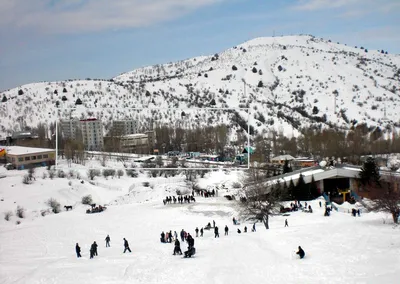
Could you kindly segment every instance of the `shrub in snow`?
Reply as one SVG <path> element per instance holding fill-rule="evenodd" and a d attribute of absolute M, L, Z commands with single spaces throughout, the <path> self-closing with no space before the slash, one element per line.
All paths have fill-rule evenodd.
<path fill-rule="evenodd" d="M 61 211 L 60 207 L 61 207 L 59 202 L 55 199 L 53 198 L 51 198 L 46 201 L 48 202 L 46 202 L 49 207 L 51 207 L 53 213 L 57 214 L 58 213 Z"/>
<path fill-rule="evenodd" d="M 48 174 L 50 179 L 53 179 L 54 178 L 56 174 L 55 170 L 51 169 L 49 171 L 48 169 Z"/>
<path fill-rule="evenodd" d="M 13 214 L 13 212 L 11 211 L 7 211 L 5 212 L 4 213 L 4 219 L 7 221 L 9 221 L 11 217 Z"/>
<path fill-rule="evenodd" d="M 31 183 L 31 179 L 30 179 L 28 174 L 27 174 L 23 176 L 23 178 L 22 182 L 25 184 L 30 184 Z"/>
<path fill-rule="evenodd" d="M 150 183 L 146 181 L 147 182 L 143 182 L 142 185 L 145 187 L 149 187 L 150 185 Z"/>
<path fill-rule="evenodd" d="M 91 195 L 85 195 L 87 196 L 83 196 L 81 202 L 83 204 L 89 205 L 93 203 L 93 200 Z"/>
<path fill-rule="evenodd" d="M 70 170 L 68 174 L 68 177 L 73 178 L 75 175 L 74 171 L 72 170 Z"/>
<path fill-rule="evenodd" d="M 119 169 L 117 172 L 117 174 L 118 178 L 119 178 L 124 175 L 124 173 L 122 169 Z"/>
<path fill-rule="evenodd" d="M 17 222 L 16 220 L 16 225 L 22 224 L 20 223 L 22 222 L 18 220 Z"/>
<path fill-rule="evenodd" d="M 47 174 L 44 172 L 43 171 L 42 179 L 46 179 L 47 178 Z"/>
<path fill-rule="evenodd" d="M 65 172 L 62 170 L 58 170 L 57 173 L 58 178 L 65 178 L 66 176 Z"/>
<path fill-rule="evenodd" d="M 238 182 L 234 182 L 232 185 L 233 188 L 238 189 L 238 188 L 242 188 L 241 184 Z"/>
<path fill-rule="evenodd" d="M 69 181 L 68 184 L 70 186 L 72 186 L 72 181 Z"/>
<path fill-rule="evenodd" d="M 23 207 L 19 206 L 17 206 L 16 212 L 16 216 L 18 216 L 20 218 L 24 218 L 25 216 L 25 209 Z"/>
<path fill-rule="evenodd" d="M 138 176 L 138 172 L 136 170 L 130 169 L 128 169 L 125 171 L 127 176 L 129 176 L 133 178 L 137 178 Z"/>
<path fill-rule="evenodd" d="M 101 172 L 100 174 L 100 170 L 96 169 L 89 169 L 87 173 L 87 174 L 91 181 L 92 180 L 95 178 L 93 177 L 100 176 Z"/>
<path fill-rule="evenodd" d="M 238 70 L 238 69 L 234 64 L 232 67 L 233 72 L 234 71 Z"/>

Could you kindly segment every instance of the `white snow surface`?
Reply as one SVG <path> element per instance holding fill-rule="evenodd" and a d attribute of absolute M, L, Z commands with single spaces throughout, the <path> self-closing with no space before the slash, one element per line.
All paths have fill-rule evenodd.
<path fill-rule="evenodd" d="M 1 213 L 23 206 L 26 210 L 26 218 L 20 219 L 13 215 L 9 221 L 0 219 L 0 284 L 39 283 L 175 283 L 231 283 L 397 283 L 400 276 L 400 227 L 393 225 L 390 215 L 378 213 L 362 213 L 360 217 L 352 217 L 348 212 L 353 206 L 345 203 L 338 212 L 333 211 L 331 217 L 325 217 L 318 203 L 321 199 L 308 202 L 313 207 L 314 213 L 293 212 L 286 216 L 275 216 L 270 219 L 270 230 L 266 230 L 260 222 L 256 224 L 257 232 L 250 232 L 252 224 L 240 219 L 240 226 L 232 226 L 232 217 L 238 217 L 238 202 L 226 200 L 223 195 L 236 190 L 232 188 L 233 183 L 240 182 L 243 171 L 230 172 L 222 171 L 208 173 L 197 183 L 204 188 L 220 188 L 219 197 L 211 198 L 196 197 L 196 203 L 163 205 L 162 200 L 165 196 L 174 195 L 175 189 L 184 187 L 184 176 L 169 178 L 147 178 L 144 173 L 135 178 L 124 176 L 119 179 L 96 177 L 93 185 L 87 181 L 85 169 L 79 170 L 84 182 L 75 178 L 67 179 L 56 178 L 52 180 L 41 178 L 45 169 L 36 169 L 36 181 L 28 185 L 22 184 L 22 177 L 27 171 L 1 171 L 8 176 L 0 180 Z M 214 238 L 212 231 L 204 230 L 204 237 L 195 238 L 196 255 L 190 259 L 172 255 L 173 244 L 162 244 L 159 240 L 161 232 L 186 230 L 194 236 L 196 227 L 202 228 L 214 219 L 220 230 L 220 238 Z M 74 210 L 41 216 L 40 211 L 48 209 L 45 201 L 51 197 L 56 199 L 63 205 L 74 205 Z M 106 212 L 86 215 L 87 206 L 80 204 L 81 197 L 91 193 L 96 204 L 108 204 Z M 89 260 L 89 247 L 94 240 L 99 244 L 97 257 Z M 123 254 L 123 237 L 129 241 L 132 253 Z M 306 257 L 300 261 L 295 253 L 299 244 L 305 251 Z M 76 258 L 75 251 L 76 242 L 82 247 L 82 258 Z M 106 249 L 104 240 L 108 233 L 111 238 L 111 247 Z M 223 227 L 229 225 L 229 236 L 224 236 Z M 150 187 L 143 187 L 142 181 L 150 181 Z M 243 226 L 248 226 L 248 233 L 243 233 Z M 283 227 L 285 218 L 289 224 L 288 228 Z M 181 243 L 182 250 L 186 250 L 186 244 Z M 236 232 L 237 228 L 242 230 L 241 235 Z M 16 225 L 18 219 L 22 224 Z M 226 190 L 221 190 L 223 184 Z"/>

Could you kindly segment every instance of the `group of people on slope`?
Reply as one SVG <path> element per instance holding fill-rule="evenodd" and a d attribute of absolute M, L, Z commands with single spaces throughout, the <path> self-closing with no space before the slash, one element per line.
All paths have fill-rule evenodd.
<path fill-rule="evenodd" d="M 97 248 L 98 246 L 95 240 L 94 242 L 90 248 L 90 259 L 94 258 L 94 256 L 98 256 Z M 126 253 L 126 251 L 127 251 L 131 252 L 128 241 L 124 238 L 123 237 L 124 243 L 124 252 L 122 253 Z M 78 243 L 76 243 L 75 250 L 78 258 L 82 257 L 81 254 L 81 249 Z M 107 235 L 106 239 L 105 237 L 106 247 L 110 247 L 110 242 L 111 240 L 109 235 Z"/>

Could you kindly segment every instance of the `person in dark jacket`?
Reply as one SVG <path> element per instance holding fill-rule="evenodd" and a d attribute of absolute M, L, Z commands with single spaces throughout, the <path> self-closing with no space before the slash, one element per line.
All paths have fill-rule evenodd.
<path fill-rule="evenodd" d="M 181 241 L 184 242 L 184 233 L 185 233 L 183 228 L 180 233 Z"/>
<path fill-rule="evenodd" d="M 288 222 L 286 218 L 285 221 L 285 227 L 288 227 Z"/>
<path fill-rule="evenodd" d="M 200 237 L 203 237 L 203 233 L 204 231 L 202 227 L 200 230 Z"/>
<path fill-rule="evenodd" d="M 162 231 L 160 241 L 163 243 L 165 243 L 165 233 L 163 232 Z"/>
<path fill-rule="evenodd" d="M 248 232 L 247 231 L 247 226 L 245 226 L 244 229 L 244 233 Z"/>
<path fill-rule="evenodd" d="M 214 230 L 215 238 L 218 237 L 219 239 L 219 236 L 218 227 L 215 227 Z"/>
<path fill-rule="evenodd" d="M 175 242 L 174 246 L 174 250 L 173 255 L 179 254 L 182 255 L 182 252 L 180 247 L 180 243 L 178 239 L 176 239 Z"/>
<path fill-rule="evenodd" d="M 76 248 L 75 246 L 77 257 L 78 258 L 82 257 L 81 256 L 81 248 L 80 248 L 78 243 L 76 243 Z"/>
<path fill-rule="evenodd" d="M 188 233 L 187 239 L 188 247 L 190 248 L 194 246 L 194 241 L 193 237 L 189 234 Z"/>
<path fill-rule="evenodd" d="M 196 252 L 196 249 L 193 247 L 188 247 L 188 250 L 184 252 L 185 255 L 184 256 L 185 258 L 193 256 Z"/>
<path fill-rule="evenodd" d="M 225 235 L 228 235 L 229 229 L 227 225 L 226 224 L 224 231 L 225 231 Z"/>
<path fill-rule="evenodd" d="M 94 256 L 98 256 L 97 249 L 98 245 L 97 245 L 96 241 L 94 241 L 93 246 L 93 252 Z"/>
<path fill-rule="evenodd" d="M 123 237 L 124 242 L 124 246 L 125 250 L 124 248 L 124 253 L 128 250 L 130 252 L 132 251 L 130 250 L 128 241 L 124 238 Z"/>
<path fill-rule="evenodd" d="M 197 238 L 198 236 L 199 230 L 197 226 L 195 230 L 196 236 Z"/>
<path fill-rule="evenodd" d="M 305 252 L 304 251 L 301 247 L 300 245 L 298 248 L 299 249 L 298 252 L 295 253 L 298 254 L 301 260 L 302 259 L 303 259 L 305 255 Z"/>
<path fill-rule="evenodd" d="M 239 235 L 241 232 L 241 231 L 238 227 L 237 232 Z"/>
<path fill-rule="evenodd" d="M 105 239 L 106 243 L 106 247 L 110 247 L 110 238 L 108 234 L 107 237 Z"/>

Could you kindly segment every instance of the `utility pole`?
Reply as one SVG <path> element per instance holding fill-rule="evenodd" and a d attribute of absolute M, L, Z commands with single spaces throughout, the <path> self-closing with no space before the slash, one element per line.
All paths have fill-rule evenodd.
<path fill-rule="evenodd" d="M 334 112 L 336 115 L 336 94 L 334 94 Z"/>

